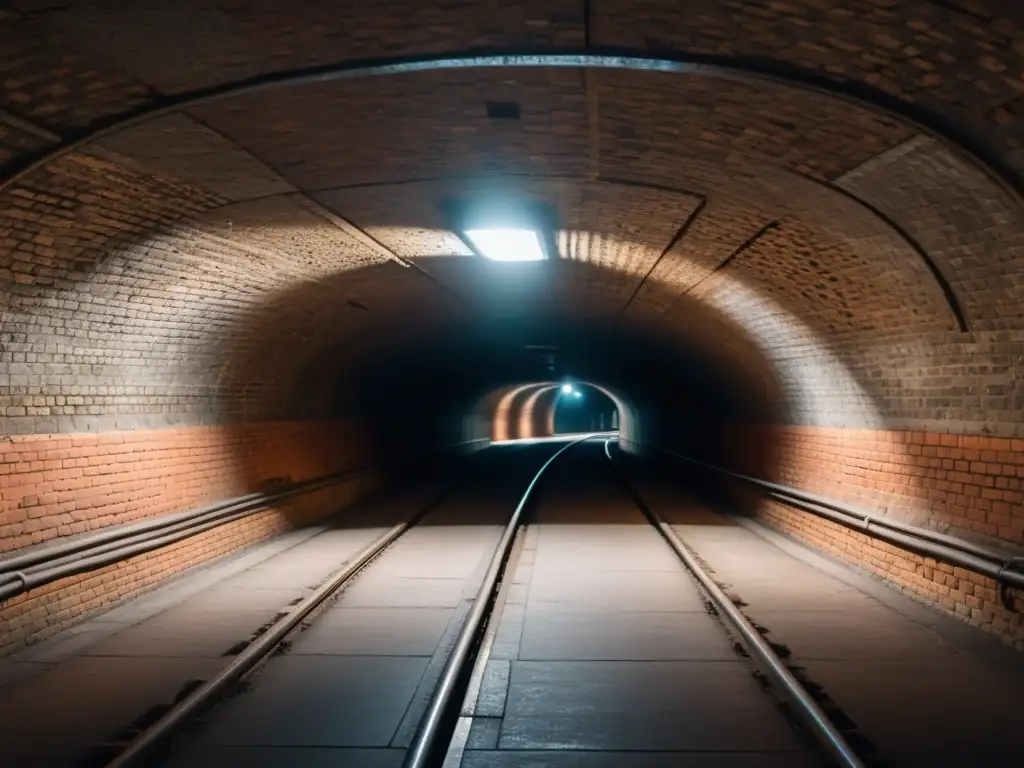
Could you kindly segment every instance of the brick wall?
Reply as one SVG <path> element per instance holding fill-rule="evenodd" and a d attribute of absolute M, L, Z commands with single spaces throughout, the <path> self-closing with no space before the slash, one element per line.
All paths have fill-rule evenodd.
<path fill-rule="evenodd" d="M 844 500 L 873 511 L 891 514 L 906 522 L 975 537 L 990 537 L 1024 546 L 1024 440 L 922 432 L 812 427 L 790 427 L 777 430 L 780 451 L 779 482 Z"/>
<path fill-rule="evenodd" d="M 849 82 L 939 113 L 949 122 L 964 123 L 997 151 L 1021 161 L 1019 134 L 1015 132 L 1021 109 L 1019 78 L 1022 68 L 1019 41 L 1024 22 L 1014 4 L 985 0 L 975 2 L 795 0 L 783 3 L 706 0 L 609 0 L 587 4 L 573 0 L 508 2 L 414 2 L 410 1 L 336 6 L 307 3 L 284 12 L 273 2 L 234 4 L 204 11 L 201 36 L 196 34 L 194 16 L 176 7 L 94 4 L 4 10 L 0 38 L 7 52 L 1 94 L 10 108 L 61 133 L 157 100 L 160 94 L 173 94 L 286 69 L 381 56 L 383 39 L 387 52 L 397 56 L 485 48 L 501 50 L 559 48 L 581 49 L 584 43 L 643 51 L 674 51 L 729 56 L 812 73 L 821 78 Z"/>
<path fill-rule="evenodd" d="M 1020 203 L 990 182 L 983 172 L 931 137 L 918 136 L 883 153 L 837 179 L 837 184 L 871 203 L 913 234 L 946 278 L 962 304 L 973 329 L 1020 329 L 1020 310 L 1024 289 L 1018 278 L 1024 268 L 1024 226 L 1020 225 Z"/>
<path fill-rule="evenodd" d="M 62 579 L 18 595 L 0 605 L 0 626 L 5 627 L 0 637 L 0 656 L 39 641 L 70 625 L 111 607 L 118 602 L 141 594 L 160 585 L 166 579 L 284 532 L 295 525 L 311 522 L 351 503 L 370 490 L 375 482 L 371 473 L 364 473 L 342 483 L 288 500 L 287 507 L 275 507 L 226 524 L 173 544 L 96 570 Z"/>
<path fill-rule="evenodd" d="M 270 422 L 272 423 L 82 434 L 10 436 L 0 447 L 0 550 L 9 551 L 108 526 L 184 510 L 261 489 L 267 481 L 284 480 L 295 482 L 359 466 L 360 434 L 352 424 Z"/>
<path fill-rule="evenodd" d="M 105 527 L 184 510 L 250 492 L 279 481 L 296 482 L 359 466 L 363 435 L 355 424 L 322 422 L 271 422 L 240 425 L 65 435 L 12 436 L 4 444 L 0 467 L 0 551 L 10 552 L 34 545 L 51 545 L 61 539 Z M 336 486 L 297 496 L 271 509 L 121 563 L 39 587 L 0 605 L 0 622 L 5 628 L 0 650 L 40 638 L 92 612 L 157 585 L 164 578 L 335 511 L 372 487 L 373 472 L 363 472 Z"/>
<path fill-rule="evenodd" d="M 638 339 L 648 324 L 677 332 L 735 360 L 773 399 L 779 423 L 808 425 L 784 432 L 783 471 L 800 483 L 936 525 L 1019 542 L 1019 520 L 1005 510 L 1018 491 L 998 448 L 961 442 L 904 442 L 854 430 L 895 428 L 932 433 L 1024 438 L 1024 332 L 1022 324 L 1024 227 L 1019 205 L 977 167 L 890 113 L 778 84 L 665 73 L 528 69 L 433 72 L 258 91 L 137 126 L 47 164 L 0 194 L 0 432 L 5 433 L 1 547 L 8 550 L 148 514 L 173 511 L 319 466 L 313 440 L 283 439 L 303 456 L 280 455 L 258 426 L 191 429 L 196 425 L 330 416 L 340 380 L 359 381 L 382 340 L 376 323 L 415 327 L 457 306 L 484 316 L 617 319 Z M 65 137 L 173 94 L 271 72 L 379 54 L 382 39 L 396 56 L 483 46 L 503 49 L 604 45 L 730 56 L 874 89 L 962 125 L 1005 164 L 1021 166 L 1020 15 L 979 1 L 970 8 L 921 0 L 794 0 L 784 3 L 654 0 L 522 3 L 369 3 L 343 11 L 294 8 L 284 31 L 274 4 L 253 3 L 212 11 L 200 37 L 177 10 L 61 7 L 0 13 L 3 63 L 0 160 L 12 167 Z M 469 189 L 449 174 L 484 175 L 558 210 L 560 254 L 545 292 L 494 281 L 445 256 L 465 251 L 443 228 L 436 201 Z M 922 254 L 934 263 L 963 305 L 970 332 L 963 333 Z M 483 106 L 490 99 L 520 102 L 519 121 L 490 121 Z M 643 402 L 672 401 L 635 377 Z M 388 248 L 425 270 L 396 266 Z M 354 236 L 347 217 L 377 239 Z"/>
<path fill-rule="evenodd" d="M 921 432 L 811 427 L 785 427 L 777 430 L 779 457 L 778 482 L 854 504 L 869 511 L 997 547 L 1024 550 L 1024 444 L 1023 440 Z M 833 554 L 871 571 L 908 593 L 1024 648 L 1024 594 L 1012 591 L 1014 610 L 1009 610 L 999 601 L 994 580 L 911 553 L 780 502 L 764 501 L 757 514 L 767 522 Z"/>
<path fill-rule="evenodd" d="M 934 605 L 944 611 L 997 636 L 1019 649 L 1024 649 L 1024 598 L 1019 591 L 1011 591 L 1011 610 L 1004 607 L 998 596 L 994 580 L 958 567 L 954 567 L 907 551 L 810 514 L 799 511 L 778 502 L 769 501 L 764 504 L 759 514 L 768 523 L 834 555 L 874 574 L 910 596 Z"/>

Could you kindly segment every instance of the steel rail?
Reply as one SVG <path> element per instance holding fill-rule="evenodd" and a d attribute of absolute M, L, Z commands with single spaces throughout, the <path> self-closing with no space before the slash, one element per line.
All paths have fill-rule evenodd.
<path fill-rule="evenodd" d="M 177 703 L 153 724 L 135 738 L 126 748 L 107 764 L 104 768 L 122 768 L 135 764 L 199 710 L 210 703 L 229 686 L 239 681 L 276 650 L 279 645 L 303 620 L 344 586 L 365 566 L 446 499 L 461 484 L 457 482 L 445 489 L 426 505 L 411 519 L 397 524 L 369 545 L 289 612 L 243 650 L 232 662 Z"/>
<path fill-rule="evenodd" d="M 703 587 L 719 612 L 724 616 L 743 639 L 745 645 L 764 672 L 795 706 L 796 713 L 827 752 L 840 765 L 849 768 L 865 768 L 865 764 L 846 741 L 837 727 L 774 651 L 768 642 L 707 573 L 694 554 L 667 522 L 654 510 L 650 508 L 616 465 L 609 448 L 610 440 L 605 442 L 605 454 L 621 483 L 638 507 L 662 536 L 670 547 Z"/>
<path fill-rule="evenodd" d="M 769 496 L 789 505 L 832 521 L 859 532 L 950 565 L 958 566 L 991 578 L 1004 587 L 1024 590 L 1024 572 L 1015 569 L 1024 565 L 1021 558 L 997 552 L 956 537 L 882 517 L 871 515 L 855 506 L 797 489 L 739 473 L 671 451 L 662 451 L 667 455 L 733 478 L 767 491 Z M 1001 600 L 1007 605 L 1007 599 L 1004 593 Z"/>
<path fill-rule="evenodd" d="M 453 698 L 466 671 L 472 667 L 475 655 L 473 651 L 490 615 L 491 611 L 510 552 L 526 508 L 541 478 L 556 459 L 571 448 L 595 436 L 589 434 L 567 444 L 546 460 L 528 485 L 504 530 L 470 611 L 462 627 L 432 695 L 426 711 L 406 752 L 401 768 L 425 768 L 435 760 L 435 751 L 439 748 L 443 727 L 454 703 L 461 706 L 462 701 L 454 702 Z"/>

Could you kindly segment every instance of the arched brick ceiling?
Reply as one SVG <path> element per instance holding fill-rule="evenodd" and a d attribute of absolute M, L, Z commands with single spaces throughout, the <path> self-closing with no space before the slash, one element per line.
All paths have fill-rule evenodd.
<path fill-rule="evenodd" d="M 175 95 L 277 72 L 328 65 L 341 61 L 474 50 L 528 51 L 616 49 L 632 51 L 728 57 L 774 71 L 798 73 L 892 97 L 996 145 L 996 154 L 1019 163 L 1022 140 L 1014 126 L 1020 111 L 1024 10 L 998 0 L 794 0 L 784 3 L 702 0 L 680 4 L 670 0 L 568 0 L 509 3 L 493 0 L 469 4 L 455 0 L 425 3 L 377 1 L 357 4 L 307 1 L 294 3 L 187 0 L 173 4 L 111 0 L 55 5 L 37 0 L 13 0 L 3 14 L 7 103 L 21 106 L 16 112 L 60 133 Z"/>
<path fill-rule="evenodd" d="M 1016 189 L 1024 162 L 1019 115 L 1024 87 L 1024 12 L 995 1 L 697 2 L 605 0 L 507 3 L 188 2 L 13 3 L 0 17 L 1 158 L 9 175 L 72 141 L 71 152 L 17 178 L 4 191 L 7 351 L 19 356 L 7 396 L 12 431 L 45 431 L 181 419 L 295 416 L 325 412 L 295 399 L 306 384 L 329 400 L 332 380 L 351 380 L 411 328 L 442 352 L 453 328 L 522 326 L 509 349 L 547 340 L 557 324 L 615 327 L 638 338 L 654 327 L 758 377 L 773 370 L 790 398 L 778 407 L 798 420 L 901 424 L 945 420 L 976 424 L 1017 410 L 1013 385 L 1020 346 L 1024 220 Z M 473 258 L 445 227 L 439 201 L 498 193 L 545 202 L 558 214 L 559 261 L 501 273 Z M 667 72 L 576 66 L 457 67 L 253 89 L 198 103 L 194 96 L 254 78 L 372 58 L 480 53 L 630 53 L 726 66 Z M 1010 383 L 987 401 L 937 382 L 949 364 Z M 182 107 L 89 140 L 90 132 L 174 102 Z M 518 121 L 487 118 L 487 101 L 518 103 Z M 588 358 L 587 344 L 573 332 L 569 358 Z"/>

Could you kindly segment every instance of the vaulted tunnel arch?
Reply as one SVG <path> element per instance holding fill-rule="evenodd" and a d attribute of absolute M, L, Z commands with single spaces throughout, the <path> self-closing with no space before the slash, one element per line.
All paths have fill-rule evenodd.
<path fill-rule="evenodd" d="M 25 56 L 11 58 L 1 160 L 3 423 L 17 467 L 3 495 L 1 547 L 9 550 L 349 467 L 375 467 L 385 477 L 394 462 L 467 440 L 518 437 L 525 425 L 501 422 L 532 391 L 515 388 L 569 376 L 604 387 L 618 399 L 623 443 L 640 452 L 668 448 L 732 468 L 826 493 L 905 519 L 1012 546 L 1024 544 L 1020 481 L 1004 471 L 1024 436 L 1021 380 L 1024 235 L 1021 182 L 1019 13 L 982 2 L 991 22 L 970 32 L 972 56 L 950 59 L 938 41 L 963 22 L 955 9 L 926 2 L 813 6 L 820 42 L 804 44 L 809 2 L 774 6 L 650 1 L 641 12 L 619 1 L 569 6 L 416 4 L 400 15 L 376 5 L 296 11 L 309 23 L 281 26 L 262 3 L 219 8 L 201 51 L 187 34 L 153 46 L 155 11 L 105 3 L 12 14 L 6 40 Z M 448 226 L 442 202 L 497 197 L 553 210 L 554 259 L 536 264 L 499 264 L 482 261 Z M 62 472 L 89 443 L 95 456 L 124 455 L 125 471 L 98 485 Z M 49 91 L 24 74 L 35 68 L 60 85 Z M 395 60 L 379 61 L 382 38 Z M 133 34 L 99 34 L 109 24 Z"/>
<path fill-rule="evenodd" d="M 569 431 L 579 432 L 612 430 L 611 410 L 615 412 L 615 432 L 620 422 L 619 414 L 630 407 L 622 396 L 588 382 L 574 382 L 573 387 L 588 390 L 597 394 L 609 412 L 607 423 L 599 430 L 595 425 L 581 426 L 590 423 L 589 417 L 577 425 L 581 428 L 570 430 L 557 430 L 555 416 L 561 390 L 566 384 L 557 380 L 505 386 L 489 394 L 477 404 L 475 411 L 479 416 L 478 421 L 491 424 L 490 439 L 495 442 L 528 438 L 548 437 Z M 625 427 L 626 443 L 635 442 L 636 436 L 630 434 L 629 425 L 636 422 L 636 416 L 630 413 Z"/>
<path fill-rule="evenodd" d="M 544 416 L 544 429 L 547 434 L 576 434 L 590 432 L 617 432 L 620 420 L 618 407 L 614 398 L 610 396 L 599 386 L 593 385 L 588 382 L 579 382 L 575 388 L 579 393 L 579 398 L 574 393 L 572 401 L 555 393 L 549 398 Z"/>

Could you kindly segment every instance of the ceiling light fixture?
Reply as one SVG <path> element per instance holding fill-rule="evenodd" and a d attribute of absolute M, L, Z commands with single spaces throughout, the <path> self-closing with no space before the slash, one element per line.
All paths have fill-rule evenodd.
<path fill-rule="evenodd" d="M 554 234 L 559 229 L 554 211 L 546 204 L 521 199 L 513 190 L 499 191 L 480 191 L 474 198 L 448 199 L 439 203 L 446 227 L 456 234 L 476 256 L 492 261 L 509 262 L 527 261 L 534 262 L 558 259 L 558 250 Z"/>
<path fill-rule="evenodd" d="M 477 251 L 486 258 L 497 261 L 542 261 L 545 257 L 537 231 L 526 229 L 493 228 L 495 229 L 466 229 L 465 234 Z"/>

